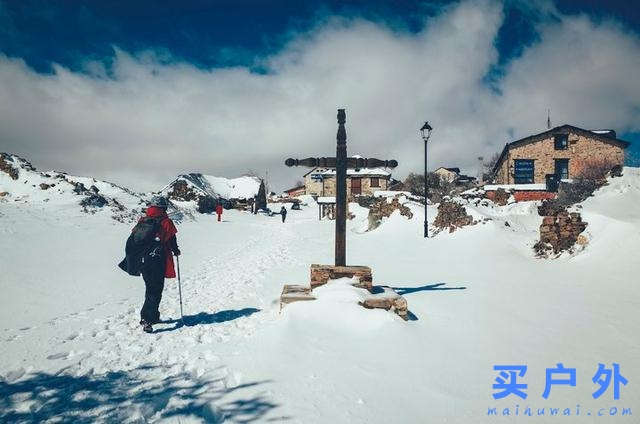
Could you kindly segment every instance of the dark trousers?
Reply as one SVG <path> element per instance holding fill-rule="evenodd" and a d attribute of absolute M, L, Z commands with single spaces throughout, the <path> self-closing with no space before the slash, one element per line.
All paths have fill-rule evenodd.
<path fill-rule="evenodd" d="M 145 300 L 141 312 L 141 319 L 151 323 L 159 321 L 160 315 L 158 308 L 161 300 L 164 286 L 164 266 L 161 268 L 156 266 L 156 267 L 142 271 L 142 275 L 145 283 Z"/>

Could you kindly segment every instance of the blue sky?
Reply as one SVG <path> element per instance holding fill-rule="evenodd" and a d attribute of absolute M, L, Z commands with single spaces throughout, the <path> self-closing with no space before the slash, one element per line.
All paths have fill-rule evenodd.
<path fill-rule="evenodd" d="M 97 126 L 108 119 L 113 137 L 130 138 L 137 147 L 135 155 L 143 155 L 152 138 L 168 150 L 175 149 L 176 135 L 166 139 L 156 134 L 143 141 L 138 129 L 112 129 L 127 118 L 115 116 L 126 98 L 122 92 L 130 92 L 147 112 L 140 118 L 147 124 L 176 117 L 175 133 L 194 131 L 184 150 L 170 165 L 157 158 L 149 169 L 158 182 L 172 173 L 193 170 L 215 173 L 242 173 L 217 157 L 221 150 L 242 154 L 256 142 L 255 159 L 239 161 L 238 167 L 271 172 L 278 184 L 287 185 L 287 176 L 281 171 L 272 171 L 289 152 L 271 154 L 260 147 L 274 138 L 273 147 L 311 153 L 334 128 L 334 107 L 379 104 L 378 111 L 370 105 L 354 124 L 355 148 L 376 147 L 371 155 L 397 155 L 406 166 L 404 173 L 418 169 L 412 153 L 413 121 L 435 118 L 442 140 L 434 139 L 434 164 L 472 168 L 477 155 L 488 155 L 509 140 L 539 129 L 546 120 L 546 108 L 551 108 L 553 124 L 572 123 L 581 126 L 614 126 L 620 137 L 633 142 L 632 157 L 640 152 L 640 104 L 633 98 L 638 82 L 622 88 L 615 80 L 626 73 L 597 67 L 598 76 L 576 84 L 572 75 L 526 73 L 543 58 L 558 67 L 557 55 L 575 55 L 576 63 L 593 63 L 597 48 L 630 72 L 639 59 L 640 8 L 627 1 L 460 1 L 226 1 L 69 1 L 0 0 L 0 69 L 5 68 L 1 83 L 20 86 L 5 96 L 5 108 L 25 101 L 24 110 L 33 110 L 29 102 L 41 104 L 37 93 L 48 92 L 54 113 L 43 109 L 21 124 L 42 126 L 41 131 L 20 129 L 16 119 L 0 130 L 0 148 L 33 157 L 44 166 L 63 167 L 72 172 L 92 172 L 86 158 L 101 152 L 105 161 L 95 172 L 122 182 L 140 178 L 134 164 L 117 160 L 121 145 L 104 141 L 100 132 L 74 121 L 73 103 L 96 106 Z M 390 113 L 385 101 L 393 96 L 394 72 L 351 80 L 347 63 L 355 70 L 361 65 L 379 68 L 399 64 L 398 74 L 414 82 L 414 90 L 426 93 L 390 114 L 412 110 L 410 118 L 391 116 L 386 125 L 407 127 L 401 132 L 381 128 Z M 206 84 L 209 100 L 197 98 L 197 108 L 185 115 L 157 106 L 156 94 L 161 91 L 169 103 L 183 104 L 187 90 Z M 520 110 L 511 123 L 510 114 L 526 99 L 535 95 L 534 79 L 547 94 L 538 100 L 536 116 Z M 329 76 L 340 90 L 326 100 L 316 93 L 301 103 L 295 90 L 326 92 L 321 86 Z M 582 90 L 611 97 L 585 114 L 576 103 L 584 103 L 584 97 L 574 95 Z M 423 62 L 430 67 L 440 61 L 459 81 L 440 74 L 440 67 L 416 76 L 410 68 Z M 310 106 L 299 119 L 287 119 L 286 103 L 296 103 L 295 112 L 317 100 L 323 107 Z M 252 86 L 264 102 L 260 110 L 252 110 L 251 93 L 244 90 Z M 478 125 L 483 128 L 465 144 L 458 140 Z M 413 92 L 411 86 L 397 89 L 405 100 Z M 278 125 L 289 142 L 276 142 Z M 565 88 L 573 99 L 554 100 Z M 70 136 L 84 139 L 82 146 L 68 141 Z M 623 116 L 610 114 L 617 104 L 624 112 Z M 341 50 L 341 36 L 346 50 L 331 56 L 331 49 Z M 219 108 L 220 102 L 234 103 L 233 109 Z M 327 127 L 320 123 L 320 110 L 326 114 Z M 227 133 L 211 123 L 224 121 Z M 438 75 L 435 79 L 429 95 L 430 75 Z M 253 140 L 250 126 L 255 125 L 257 140 Z M 203 154 L 212 156 L 211 163 L 201 160 Z M 243 130 L 227 122 L 231 116 Z M 567 47 L 573 42 L 584 43 L 577 48 Z M 627 93 L 628 98 L 616 97 L 615 92 Z M 313 117 L 304 129 L 304 116 Z M 376 86 L 360 87 L 359 80 Z M 389 92 L 378 89 L 381 84 L 389 87 Z M 326 155 L 333 149 L 329 138 Z M 180 91 L 166 91 L 169 85 Z M 291 90 L 284 98 L 278 93 Z"/>
<path fill-rule="evenodd" d="M 174 60 L 185 61 L 204 68 L 238 65 L 252 65 L 254 56 L 271 54 L 281 49 L 294 34 L 309 31 L 331 16 L 358 17 L 383 23 L 400 32 L 418 32 L 424 27 L 424 16 L 433 16 L 452 1 L 367 0 L 357 1 L 290 1 L 268 0 L 256 1 L 238 0 L 226 1 L 196 0 L 174 1 L 142 0 L 130 1 L 120 0 L 88 1 L 64 0 L 53 2 L 45 0 L 2 0 L 0 39 L 1 52 L 9 56 L 23 58 L 29 65 L 40 72 L 51 72 L 51 64 L 56 62 L 78 71 L 88 58 L 107 61 L 113 57 L 113 45 L 130 52 L 150 50 L 164 51 Z M 520 53 L 524 47 L 536 41 L 535 25 L 543 18 L 543 12 L 535 10 L 534 2 L 513 1 L 505 3 L 505 18 L 496 41 L 501 65 Z M 563 0 L 554 3 L 559 12 L 567 14 L 585 13 L 597 20 L 615 19 L 635 31 L 640 31 L 640 6 L 629 1 Z"/>

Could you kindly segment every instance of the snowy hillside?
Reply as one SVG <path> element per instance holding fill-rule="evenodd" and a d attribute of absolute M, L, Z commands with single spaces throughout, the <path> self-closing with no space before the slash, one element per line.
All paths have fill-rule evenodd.
<path fill-rule="evenodd" d="M 612 407 L 637 409 L 640 404 L 640 314 L 640 262 L 635 259 L 640 248 L 640 169 L 625 167 L 623 177 L 613 179 L 578 207 L 588 226 L 589 243 L 583 251 L 553 260 L 535 259 L 532 249 L 540 223 L 536 201 L 498 206 L 488 201 L 460 200 L 478 223 L 423 239 L 423 207 L 408 198 L 401 200 L 413 213 L 411 220 L 396 211 L 376 228 L 367 232 L 367 209 L 351 203 L 354 218 L 347 223 L 347 263 L 372 267 L 374 284 L 389 285 L 406 298 L 414 320 L 406 322 L 388 311 L 362 309 L 353 288 L 337 280 L 317 290 L 317 301 L 292 303 L 281 310 L 277 300 L 283 285 L 308 282 L 310 263 L 333 263 L 333 221 L 318 221 L 317 205 L 311 201 L 299 211 L 289 210 L 285 224 L 279 218 L 226 210 L 220 223 L 203 215 L 177 226 L 186 325 L 180 325 L 177 281 L 167 280 L 160 311 L 165 320 L 151 336 L 141 332 L 138 322 L 144 287 L 140 278 L 129 277 L 116 268 L 131 224 L 118 223 L 106 215 L 81 213 L 69 220 L 67 210 L 81 198 L 68 192 L 56 207 L 43 208 L 43 201 L 15 202 L 21 180 L 8 180 L 0 175 L 3 189 L 13 193 L 0 202 L 2 291 L 1 306 L 0 422 L 39 421 L 53 417 L 65 421 L 172 422 L 236 422 L 355 423 L 634 422 L 633 416 L 609 416 Z M 526 365 L 526 399 L 515 396 L 494 400 L 495 365 Z M 599 364 L 618 364 L 629 385 L 620 386 L 620 400 L 613 400 L 612 387 L 598 399 L 591 395 L 599 387 L 591 381 Z M 577 370 L 576 387 L 553 385 L 549 399 L 543 398 L 546 370 L 560 363 Z M 547 410 L 545 416 L 521 417 L 526 407 Z M 550 417 L 550 408 L 571 409 L 570 417 Z M 511 417 L 488 416 L 490 409 L 510 410 Z M 37 187 L 37 173 L 19 174 Z M 437 205 L 428 206 L 431 222 L 437 213 Z M 607 416 L 596 416 L 604 408 Z"/>
<path fill-rule="evenodd" d="M 249 199 L 254 197 L 258 192 L 260 181 L 257 177 L 245 176 L 231 179 L 196 173 L 182 174 L 175 180 L 160 191 L 160 193 L 171 197 L 189 201 L 202 196 L 209 196 L 215 199 Z"/>
<path fill-rule="evenodd" d="M 43 172 L 37 170 L 26 160 L 15 155 L 2 153 L 0 157 L 0 202 L 27 204 L 49 210 L 65 210 L 73 215 L 79 211 L 92 214 L 96 213 L 108 215 L 119 221 L 130 221 L 137 217 L 146 204 L 143 195 L 134 193 L 127 189 L 111 183 L 87 177 L 72 176 L 65 173 L 53 171 Z"/>

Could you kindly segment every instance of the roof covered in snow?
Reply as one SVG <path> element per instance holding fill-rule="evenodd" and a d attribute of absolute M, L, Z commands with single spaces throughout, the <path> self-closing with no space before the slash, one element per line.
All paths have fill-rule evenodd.
<path fill-rule="evenodd" d="M 444 170 L 452 172 L 458 174 L 460 173 L 460 169 L 457 167 L 439 167 L 433 172 L 436 172 L 440 170 Z"/>

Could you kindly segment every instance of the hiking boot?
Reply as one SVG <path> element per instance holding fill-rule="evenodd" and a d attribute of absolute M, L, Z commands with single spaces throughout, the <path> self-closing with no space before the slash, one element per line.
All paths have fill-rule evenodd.
<path fill-rule="evenodd" d="M 143 329 L 144 332 L 148 333 L 152 333 L 153 331 L 153 329 L 150 323 L 144 320 L 141 320 L 140 323 L 142 325 Z"/>

